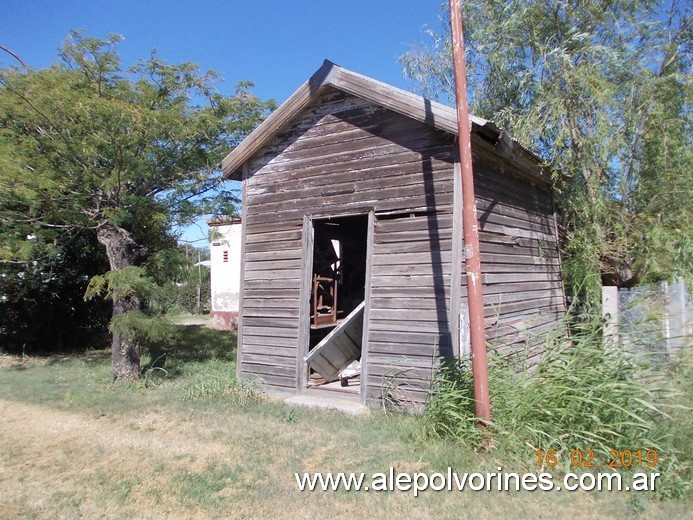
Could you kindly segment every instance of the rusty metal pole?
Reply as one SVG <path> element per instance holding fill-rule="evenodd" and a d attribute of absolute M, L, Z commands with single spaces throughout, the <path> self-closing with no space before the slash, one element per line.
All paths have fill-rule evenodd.
<path fill-rule="evenodd" d="M 462 202 L 464 241 L 464 253 L 466 268 L 472 369 L 473 375 L 476 416 L 481 420 L 481 426 L 489 423 L 491 419 L 488 383 L 488 374 L 480 259 L 477 214 L 476 210 L 471 150 L 471 125 L 469 118 L 466 91 L 466 67 L 464 54 L 463 31 L 461 8 L 457 0 L 449 0 L 452 38 L 452 47 L 457 106 L 459 157 L 461 168 Z"/>

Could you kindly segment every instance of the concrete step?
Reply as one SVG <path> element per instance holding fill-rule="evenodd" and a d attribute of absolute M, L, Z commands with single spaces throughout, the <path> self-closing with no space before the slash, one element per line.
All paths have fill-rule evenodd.
<path fill-rule="evenodd" d="M 353 400 L 343 399 L 336 397 L 320 395 L 308 395 L 304 394 L 291 397 L 284 400 L 284 403 L 290 406 L 303 407 L 318 409 L 326 409 L 339 411 L 348 415 L 359 415 L 366 414 L 370 411 L 366 406 Z"/>

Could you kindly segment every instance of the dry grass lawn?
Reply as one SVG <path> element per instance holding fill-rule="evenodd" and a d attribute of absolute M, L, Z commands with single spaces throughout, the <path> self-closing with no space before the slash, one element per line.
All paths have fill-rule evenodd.
<path fill-rule="evenodd" d="M 330 412 L 294 411 L 274 402 L 236 406 L 223 399 L 185 400 L 187 389 L 214 371 L 232 371 L 232 361 L 192 361 L 169 369 L 169 375 L 145 385 L 119 385 L 108 382 L 108 352 L 96 352 L 84 355 L 30 361 L 0 356 L 0 518 L 109 518 L 118 519 L 179 518 L 183 519 L 240 518 L 466 518 L 487 519 L 520 518 L 692 518 L 685 502 L 658 502 L 632 493 L 500 492 L 426 492 L 416 498 L 406 492 L 299 492 L 293 472 L 316 471 L 344 471 L 383 472 L 393 465 L 397 471 L 439 471 L 451 465 L 457 472 L 492 471 L 504 463 L 493 454 L 478 454 L 444 442 L 421 442 L 413 435 L 415 418 L 374 413 L 369 417 L 353 418 Z M 524 468 L 503 468 L 515 472 Z"/>

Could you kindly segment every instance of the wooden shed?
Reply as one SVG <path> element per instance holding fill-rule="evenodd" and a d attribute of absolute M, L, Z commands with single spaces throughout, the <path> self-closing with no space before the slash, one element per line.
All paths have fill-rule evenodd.
<path fill-rule="evenodd" d="M 456 110 L 325 62 L 321 68 L 223 161 L 226 177 L 242 181 L 242 256 L 238 354 L 238 375 L 261 377 L 273 393 L 292 395 L 330 390 L 365 403 L 392 397 L 416 405 L 424 402 L 434 366 L 440 357 L 468 352 L 459 166 L 456 160 Z M 540 167 L 540 161 L 491 122 L 471 116 L 472 143 L 488 341 L 502 352 L 529 348 L 536 357 L 541 354 L 542 334 L 566 313 L 550 181 Z"/>

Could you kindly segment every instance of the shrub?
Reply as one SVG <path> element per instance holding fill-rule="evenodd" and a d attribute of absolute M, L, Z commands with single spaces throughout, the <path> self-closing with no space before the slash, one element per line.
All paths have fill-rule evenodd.
<path fill-rule="evenodd" d="M 544 358 L 530 371 L 521 363 L 522 370 L 517 370 L 518 361 L 493 354 L 489 359 L 489 382 L 492 416 L 491 430 L 496 448 L 524 462 L 532 460 L 534 451 L 558 450 L 560 460 L 566 463 L 572 450 L 594 450 L 596 462 L 608 463 L 610 450 L 657 450 L 660 460 L 656 468 L 664 476 L 659 490 L 664 496 L 683 495 L 689 486 L 690 435 L 691 429 L 688 384 L 686 359 L 669 366 L 651 363 L 645 354 L 634 355 L 617 348 L 604 348 L 600 324 L 596 319 L 583 320 L 571 338 L 559 337 L 548 339 Z M 453 438 L 462 443 L 476 446 L 483 442 L 487 432 L 476 427 L 472 376 L 468 359 L 453 359 L 441 366 L 434 379 L 426 410 L 421 420 L 421 432 L 426 436 Z"/>

